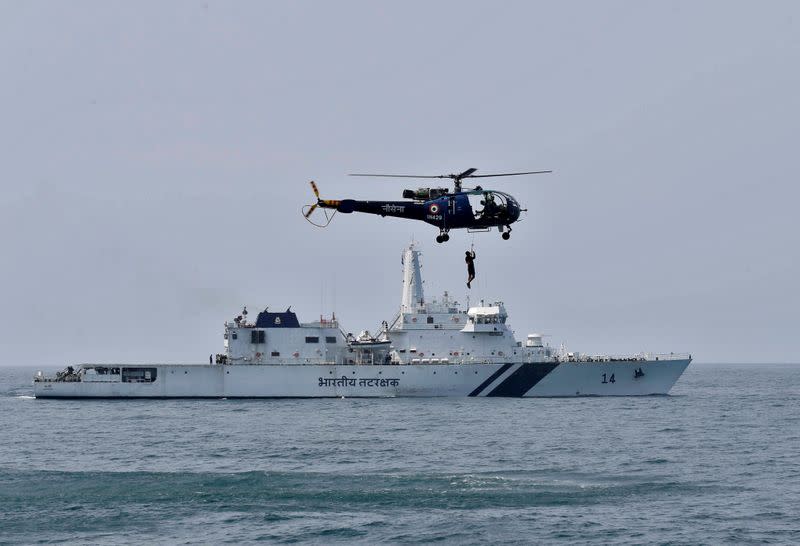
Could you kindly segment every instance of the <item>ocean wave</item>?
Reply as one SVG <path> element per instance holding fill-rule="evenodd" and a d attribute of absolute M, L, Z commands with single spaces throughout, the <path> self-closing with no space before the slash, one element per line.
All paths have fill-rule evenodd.
<path fill-rule="evenodd" d="M 534 509 L 561 509 L 637 499 L 643 503 L 659 496 L 694 495 L 701 487 L 683 482 L 634 480 L 609 482 L 587 480 L 582 474 L 569 477 L 560 472 L 548 477 L 547 472 L 425 473 L 334 473 L 249 471 L 236 473 L 192 472 L 101 472 L 0 470 L 0 505 L 5 506 L 0 518 L 0 528 L 24 535 L 40 528 L 42 514 L 47 514 L 46 528 L 57 537 L 62 533 L 98 533 L 116 529 L 123 532 L 136 524 L 142 533 L 158 533 L 156 521 L 172 521 L 181 526 L 197 520 L 246 529 L 263 524 L 292 526 L 291 534 L 324 542 L 328 539 L 351 541 L 373 534 L 380 525 L 391 527 L 390 542 L 413 542 L 437 540 L 437 533 L 430 529 L 422 534 L 411 525 L 406 528 L 389 523 L 439 517 L 445 527 L 453 514 L 478 512 L 490 517 Z M 464 529 L 446 528 L 448 539 L 452 539 Z M 270 534 L 269 540 L 281 539 Z"/>
<path fill-rule="evenodd" d="M 457 509 L 564 504 L 587 504 L 606 501 L 610 498 L 636 496 L 645 497 L 667 493 L 686 493 L 704 488 L 695 484 L 671 481 L 590 482 L 580 477 L 565 480 L 562 475 L 548 480 L 547 475 L 518 473 L 412 474 L 280 472 L 253 471 L 236 473 L 182 472 L 96 472 L 28 471 L 13 470 L 0 472 L 0 498 L 5 502 L 59 502 L 60 495 L 53 496 L 54 491 L 63 492 L 70 506 L 163 503 L 180 505 L 198 503 L 217 503 L 286 505 L 295 504 L 307 507 L 322 506 L 333 500 L 354 507 L 361 506 L 396 508 L 438 508 Z"/>

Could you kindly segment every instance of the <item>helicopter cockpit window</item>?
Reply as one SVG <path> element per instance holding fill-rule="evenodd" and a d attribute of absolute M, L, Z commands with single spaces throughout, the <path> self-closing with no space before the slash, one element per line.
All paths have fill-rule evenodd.
<path fill-rule="evenodd" d="M 470 195 L 470 202 L 476 219 L 484 219 L 489 220 L 501 217 L 506 213 L 507 209 L 506 199 L 498 193 L 487 191 Z"/>

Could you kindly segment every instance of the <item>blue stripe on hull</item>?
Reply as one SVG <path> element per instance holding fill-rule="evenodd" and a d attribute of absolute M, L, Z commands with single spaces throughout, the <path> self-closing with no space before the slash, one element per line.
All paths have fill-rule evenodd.
<path fill-rule="evenodd" d="M 492 397 L 521 397 L 531 390 L 535 385 L 556 368 L 560 364 L 552 362 L 546 363 L 527 363 L 523 364 L 490 392 L 485 396 Z"/>
<path fill-rule="evenodd" d="M 511 363 L 507 363 L 502 366 L 467 396 L 473 397 L 478 395 L 508 369 L 513 365 Z"/>

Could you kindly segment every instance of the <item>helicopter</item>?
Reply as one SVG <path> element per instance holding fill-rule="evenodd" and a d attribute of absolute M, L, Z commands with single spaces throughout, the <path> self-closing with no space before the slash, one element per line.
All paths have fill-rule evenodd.
<path fill-rule="evenodd" d="M 551 170 L 507 173 L 475 174 L 477 168 L 471 168 L 457 174 L 431 175 L 408 175 L 352 173 L 348 176 L 430 179 L 452 179 L 454 188 L 452 192 L 442 187 L 425 187 L 414 190 L 405 189 L 402 194 L 404 201 L 368 201 L 349 199 L 339 200 L 321 199 L 316 182 L 310 181 L 312 190 L 317 199 L 316 203 L 304 206 L 302 212 L 307 221 L 318 227 L 328 227 L 336 212 L 347 213 L 359 212 L 422 221 L 439 228 L 440 232 L 436 239 L 437 243 L 448 242 L 450 229 L 466 229 L 470 232 L 477 231 L 489 231 L 496 226 L 504 240 L 509 240 L 512 229 L 511 225 L 519 219 L 522 209 L 516 199 L 508 193 L 476 187 L 472 188 L 462 188 L 462 180 L 472 178 L 483 178 L 528 175 L 552 173 Z M 326 216 L 326 223 L 315 223 L 310 218 L 317 208 L 324 209 Z M 327 210 L 333 210 L 333 214 L 328 214 Z"/>

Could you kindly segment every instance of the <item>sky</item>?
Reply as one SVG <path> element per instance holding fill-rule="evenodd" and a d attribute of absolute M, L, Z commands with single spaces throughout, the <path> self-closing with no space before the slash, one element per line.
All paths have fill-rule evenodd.
<path fill-rule="evenodd" d="M 242 310 L 293 308 L 305 322 L 335 311 L 345 331 L 372 330 L 395 315 L 401 298 L 400 253 L 412 238 L 419 242 L 428 298 L 447 290 L 461 302 L 504 300 L 518 338 L 540 331 L 552 345 L 588 353 L 691 352 L 697 362 L 795 362 L 800 312 L 800 223 L 798 219 L 800 116 L 800 3 L 788 1 L 562 2 L 227 2 L 205 0 L 168 2 L 0 1 L 0 365 L 52 368 L 83 362 L 201 362 L 222 349 L 222 325 Z M 299 209 L 314 200 L 307 182 L 316 180 L 324 198 L 398 199 L 418 181 L 346 177 L 349 172 L 444 174 L 472 167 L 481 173 L 552 169 L 553 175 L 484 180 L 484 186 L 512 193 L 528 210 L 508 241 L 493 233 L 452 232 L 450 241 L 439 246 L 434 227 L 405 220 L 338 214 L 326 230 L 305 223 Z M 468 292 L 463 253 L 474 243 L 478 280 Z"/>

